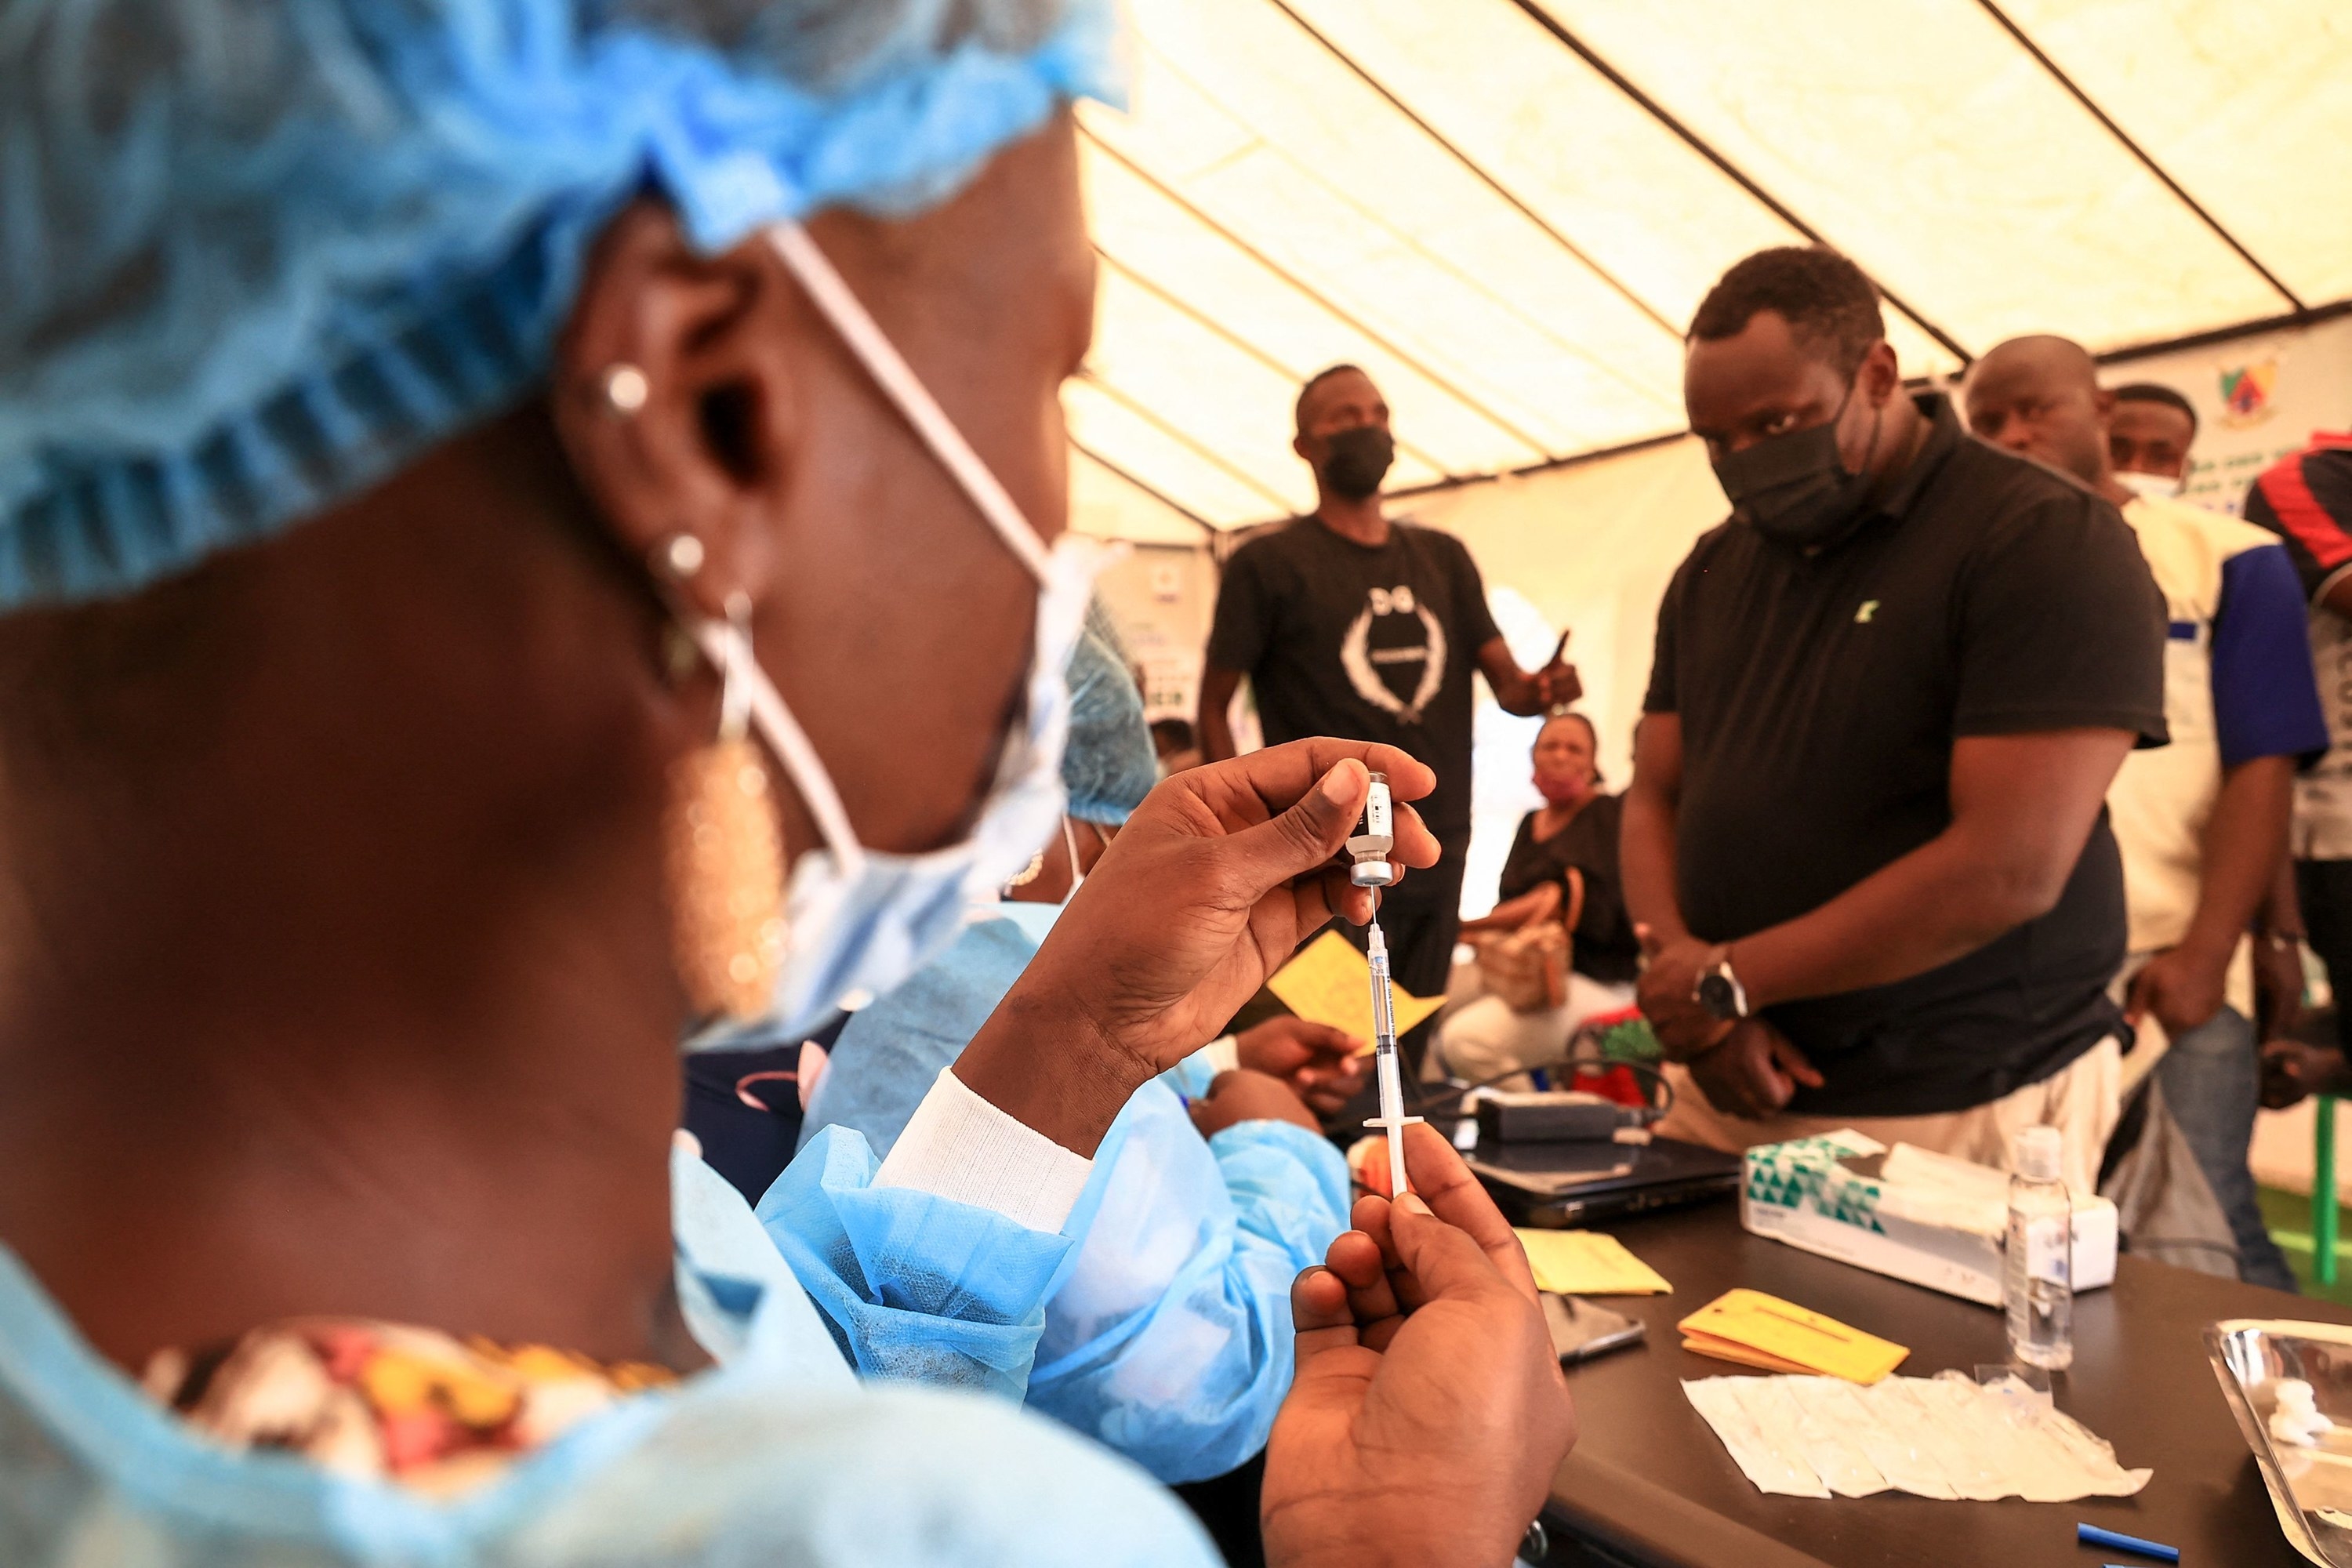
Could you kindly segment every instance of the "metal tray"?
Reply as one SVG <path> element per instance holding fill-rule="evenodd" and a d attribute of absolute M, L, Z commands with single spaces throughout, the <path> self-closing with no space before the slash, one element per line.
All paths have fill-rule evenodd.
<path fill-rule="evenodd" d="M 2203 1336 L 2219 1382 L 2254 1456 L 2287 1541 L 2311 1561 L 2326 1568 L 2352 1568 L 2352 1327 L 2293 1321 L 2231 1320 L 2209 1325 Z M 2308 1449 L 2273 1440 L 2268 1428 L 2280 1379 L 2299 1378 L 2312 1384 L 2318 1411 L 2338 1423 L 2338 1428 Z"/>

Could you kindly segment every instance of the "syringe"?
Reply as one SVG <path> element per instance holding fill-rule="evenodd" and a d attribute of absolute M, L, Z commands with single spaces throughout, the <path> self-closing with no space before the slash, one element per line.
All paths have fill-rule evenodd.
<path fill-rule="evenodd" d="M 1368 1120 L 1365 1125 L 1385 1128 L 1390 1157 L 1391 1198 L 1408 1191 L 1402 1144 L 1402 1127 L 1422 1118 L 1404 1116 L 1394 1024 L 1390 962 L 1375 904 L 1367 936 L 1380 1117 Z M 1354 885 L 1377 890 L 1393 883 L 1396 870 L 1387 858 L 1393 847 L 1391 802 L 1384 773 L 1371 772 L 1361 830 L 1346 843 L 1352 860 L 1350 878 Z"/>
<path fill-rule="evenodd" d="M 1400 1067 L 1394 1024 L 1390 958 L 1376 914 L 1369 926 L 1367 955 L 1370 973 L 1370 998 L 1374 1032 L 1376 1082 L 1381 1114 L 1366 1123 L 1385 1129 L 1389 1153 L 1391 1198 L 1409 1191 L 1402 1142 L 1404 1126 L 1423 1119 L 1403 1115 Z"/>

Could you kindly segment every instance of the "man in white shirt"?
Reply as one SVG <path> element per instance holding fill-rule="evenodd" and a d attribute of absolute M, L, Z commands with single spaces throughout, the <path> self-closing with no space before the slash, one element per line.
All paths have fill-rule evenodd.
<path fill-rule="evenodd" d="M 2194 407 L 2181 393 L 2161 384 L 2142 382 L 2113 388 L 2114 403 L 2108 427 L 2108 451 L 2116 480 L 2137 495 L 2179 496 L 2192 465 L 2189 454 L 2200 426 Z"/>

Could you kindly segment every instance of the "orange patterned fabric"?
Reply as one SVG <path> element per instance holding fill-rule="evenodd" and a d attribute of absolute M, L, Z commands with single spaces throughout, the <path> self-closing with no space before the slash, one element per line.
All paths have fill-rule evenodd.
<path fill-rule="evenodd" d="M 394 1479 L 435 1495 L 453 1495 L 494 1478 L 509 1464 L 631 1394 L 676 1381 L 667 1369 L 639 1363 L 605 1363 L 545 1346 L 508 1347 L 434 1331 L 367 1321 L 306 1320 L 268 1326 L 199 1353 L 166 1350 L 151 1360 L 142 1381 L 148 1392 L 201 1430 L 231 1447 L 290 1451 L 339 1474 Z"/>

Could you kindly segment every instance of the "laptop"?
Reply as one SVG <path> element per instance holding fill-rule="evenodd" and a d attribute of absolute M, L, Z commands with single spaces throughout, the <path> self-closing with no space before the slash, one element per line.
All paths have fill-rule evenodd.
<path fill-rule="evenodd" d="M 1731 1196 L 1740 1189 L 1743 1168 L 1742 1157 L 1672 1139 L 1654 1138 L 1643 1144 L 1593 1142 L 1512 1143 L 1466 1152 L 1465 1158 L 1511 1224 L 1534 1228 L 1560 1228 Z"/>

